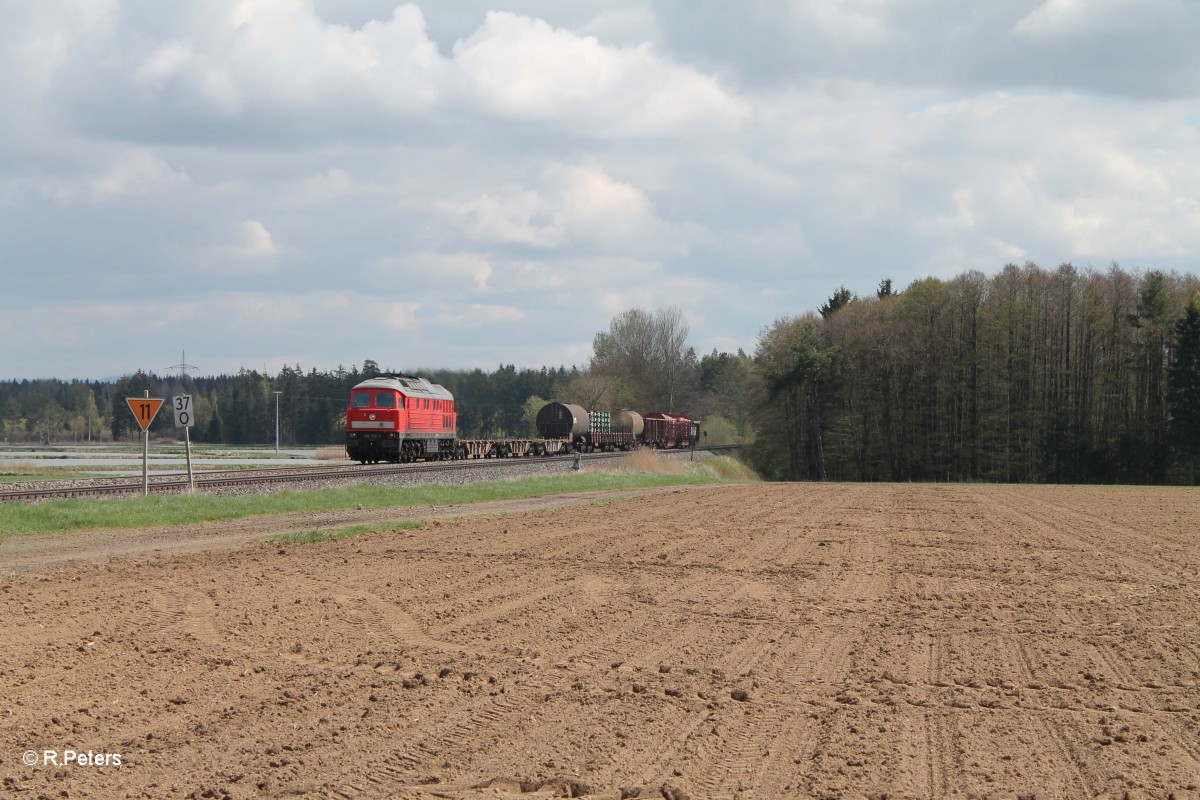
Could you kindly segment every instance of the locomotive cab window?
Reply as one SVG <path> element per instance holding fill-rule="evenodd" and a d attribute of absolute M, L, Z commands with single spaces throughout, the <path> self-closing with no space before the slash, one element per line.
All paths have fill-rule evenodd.
<path fill-rule="evenodd" d="M 365 408 L 370 406 L 371 402 L 371 393 L 363 392 L 353 394 L 353 404 L 355 408 Z"/>
<path fill-rule="evenodd" d="M 395 395 L 390 393 L 376 393 L 375 403 L 377 408 L 395 408 Z"/>

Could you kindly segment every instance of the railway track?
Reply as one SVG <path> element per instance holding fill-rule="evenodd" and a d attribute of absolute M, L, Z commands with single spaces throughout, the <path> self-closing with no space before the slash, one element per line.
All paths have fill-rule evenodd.
<path fill-rule="evenodd" d="M 312 481 L 358 480 L 401 475 L 417 476 L 460 471 L 500 471 L 518 466 L 568 464 L 576 460 L 574 455 L 532 458 L 494 458 L 436 462 L 422 462 L 401 464 L 310 466 L 232 471 L 228 470 L 194 473 L 195 491 L 206 491 Z M 0 491 L 0 502 L 42 502 L 50 500 L 133 496 L 143 493 L 143 484 L 140 476 L 83 482 L 73 481 L 68 485 L 40 485 Z M 187 492 L 190 488 L 186 475 L 170 474 L 149 477 L 148 492 L 157 495 Z M 625 452 L 582 454 L 580 462 L 594 462 L 623 457 Z M 726 451 L 730 448 L 712 447 L 697 449 L 717 452 Z M 684 455 L 692 451 L 673 451 L 673 455 Z"/>

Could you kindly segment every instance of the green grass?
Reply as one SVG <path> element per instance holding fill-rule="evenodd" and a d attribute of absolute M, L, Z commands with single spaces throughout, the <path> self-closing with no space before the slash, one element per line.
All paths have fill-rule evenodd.
<path fill-rule="evenodd" d="M 269 541 L 290 544 L 304 544 L 345 539 L 367 533 L 389 532 L 399 530 L 415 530 L 421 528 L 421 523 L 409 520 L 404 520 L 381 525 L 360 525 L 329 529 L 317 529 L 297 532 L 271 537 Z"/>
<path fill-rule="evenodd" d="M 54 459 L 28 459 L 13 460 L 5 459 L 0 453 L 0 484 L 5 483 L 30 482 L 45 480 L 93 478 L 100 474 L 96 469 L 61 466 L 51 463 Z"/>
<path fill-rule="evenodd" d="M 64 469 L 60 470 L 39 468 L 28 470 L 0 470 L 0 484 L 7 483 L 21 483 L 48 480 L 59 480 L 90 479 L 98 477 L 101 473 L 95 472 L 84 472 Z"/>
<path fill-rule="evenodd" d="M 726 481 L 698 462 L 682 475 L 655 474 L 642 472 L 586 470 L 568 475 L 537 477 L 453 486 L 386 487 L 357 484 L 322 490 L 233 497 L 220 497 L 202 493 L 103 500 L 64 500 L 39 504 L 9 503 L 0 505 L 0 541 L 10 536 L 38 533 L 59 533 L 97 529 L 179 525 L 294 512 L 314 512 L 353 508 L 376 508 L 463 504 L 573 492 L 702 484 Z"/>

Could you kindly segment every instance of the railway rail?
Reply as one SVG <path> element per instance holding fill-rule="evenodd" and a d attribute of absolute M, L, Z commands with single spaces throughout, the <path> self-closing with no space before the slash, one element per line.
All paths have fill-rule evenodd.
<path fill-rule="evenodd" d="M 228 470 L 195 473 L 193 483 L 196 491 L 208 491 L 241 487 L 311 481 L 350 480 L 401 475 L 422 475 L 472 470 L 496 471 L 520 465 L 569 463 L 575 461 L 575 455 L 535 458 L 496 458 L 422 462 L 399 464 L 315 466 L 288 467 L 232 471 Z M 40 485 L 0 491 L 0 502 L 42 502 L 50 500 L 113 497 L 140 495 L 144 489 L 141 476 L 127 478 L 103 479 L 87 482 L 72 481 L 70 485 Z M 161 474 L 148 478 L 148 491 L 152 494 L 182 493 L 190 489 L 185 474 Z M 581 454 L 580 462 L 593 462 L 624 457 L 627 452 Z M 717 447 L 696 448 L 697 451 L 727 452 L 735 446 Z M 676 455 L 685 455 L 694 451 L 661 451 Z"/>

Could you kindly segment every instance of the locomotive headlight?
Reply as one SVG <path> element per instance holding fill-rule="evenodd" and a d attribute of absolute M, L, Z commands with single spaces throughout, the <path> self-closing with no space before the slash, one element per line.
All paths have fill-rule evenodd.
<path fill-rule="evenodd" d="M 377 418 L 375 413 L 371 413 L 367 416 L 369 420 L 373 421 Z"/>

